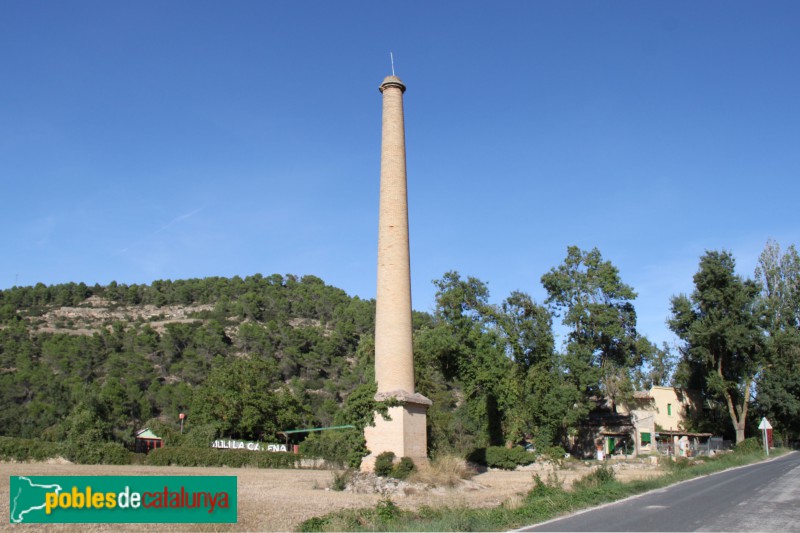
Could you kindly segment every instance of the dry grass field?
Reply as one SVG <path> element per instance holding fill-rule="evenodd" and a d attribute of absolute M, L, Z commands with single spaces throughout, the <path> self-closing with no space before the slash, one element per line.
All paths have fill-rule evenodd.
<path fill-rule="evenodd" d="M 330 470 L 297 470 L 116 466 L 90 466 L 56 463 L 0 463 L 0 529 L 19 531 L 45 530 L 54 531 L 291 531 L 303 520 L 341 509 L 373 506 L 383 497 L 379 494 L 360 494 L 328 490 L 334 477 Z M 234 524 L 174 524 L 54 525 L 42 526 L 9 524 L 9 477 L 14 475 L 235 475 L 238 479 L 238 522 Z M 533 486 L 533 475 L 537 473 L 545 478 L 550 468 L 542 465 L 514 471 L 490 471 L 476 475 L 469 481 L 454 489 L 427 489 L 415 487 L 391 496 L 395 503 L 404 508 L 415 508 L 423 505 L 484 507 L 495 506 L 510 500 L 518 499 Z M 637 463 L 632 465 L 620 464 L 615 467 L 618 479 L 624 480 L 651 477 L 659 474 L 658 467 Z M 556 470 L 556 475 L 567 486 L 590 471 L 583 463 L 574 463 L 568 468 Z"/>

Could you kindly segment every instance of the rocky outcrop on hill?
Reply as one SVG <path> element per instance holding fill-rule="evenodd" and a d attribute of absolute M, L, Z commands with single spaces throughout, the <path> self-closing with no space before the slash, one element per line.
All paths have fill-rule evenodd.
<path fill-rule="evenodd" d="M 148 322 L 155 330 L 162 332 L 167 323 L 186 323 L 203 320 L 196 318 L 196 314 L 212 310 L 214 306 L 209 304 L 181 306 L 173 305 L 160 307 L 153 305 L 123 306 L 97 297 L 91 297 L 84 304 L 76 307 L 66 306 L 55 308 L 32 320 L 35 330 L 43 332 L 82 335 L 90 335 L 97 331 L 110 327 L 113 322 Z"/>

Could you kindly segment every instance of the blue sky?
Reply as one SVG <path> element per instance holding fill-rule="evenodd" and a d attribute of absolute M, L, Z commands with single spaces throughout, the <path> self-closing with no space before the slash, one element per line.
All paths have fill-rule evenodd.
<path fill-rule="evenodd" d="M 74 281 L 144 283 L 158 279 L 286 273 L 315 275 L 353 295 L 371 299 L 375 295 L 381 97 L 377 87 L 390 70 L 389 51 L 408 90 L 405 95 L 414 308 L 432 310 L 435 290 L 431 282 L 450 269 L 487 281 L 496 303 L 518 288 L 544 301 L 540 276 L 565 259 L 567 246 L 597 247 L 638 293 L 639 330 L 657 342 L 675 340 L 664 325 L 671 295 L 690 291 L 699 258 L 706 249 L 732 250 L 741 273 L 750 277 L 768 237 L 783 245 L 800 244 L 800 220 L 797 210 L 800 176 L 800 4 L 793 2 L 336 2 L 105 2 L 7 1 L 0 4 L 0 222 L 0 287 Z"/>

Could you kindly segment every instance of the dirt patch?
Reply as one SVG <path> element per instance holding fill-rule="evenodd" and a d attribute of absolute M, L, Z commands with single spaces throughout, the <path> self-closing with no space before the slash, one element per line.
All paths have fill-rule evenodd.
<path fill-rule="evenodd" d="M 368 494 L 352 492 L 337 492 L 329 489 L 333 479 L 333 472 L 326 470 L 299 470 L 204 468 L 54 464 L 40 463 L 0 463 L 0 522 L 0 529 L 9 529 L 9 475 L 235 475 L 238 479 L 238 523 L 230 525 L 210 524 L 181 524 L 147 525 L 147 530 L 170 531 L 291 531 L 303 520 L 338 510 L 373 506 L 382 498 L 382 494 Z M 403 508 L 417 508 L 421 506 L 447 506 L 492 507 L 509 500 L 516 501 L 532 487 L 534 474 L 545 479 L 552 471 L 567 487 L 575 480 L 587 474 L 595 466 L 579 462 L 562 469 L 553 469 L 552 465 L 534 465 L 513 471 L 489 471 L 477 475 L 454 489 L 430 488 L 413 484 L 404 490 L 397 491 L 391 497 L 396 504 Z M 651 477 L 661 474 L 657 466 L 643 462 L 630 463 L 612 463 L 619 480 L 626 480 Z M 97 525 L 83 524 L 69 525 L 47 525 L 47 531 L 141 531 L 143 525 L 131 524 Z M 31 525 L 24 529 L 38 529 Z"/>

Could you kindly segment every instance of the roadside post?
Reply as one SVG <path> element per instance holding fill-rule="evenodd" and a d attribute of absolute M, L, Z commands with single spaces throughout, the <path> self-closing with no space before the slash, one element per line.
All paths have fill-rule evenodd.
<path fill-rule="evenodd" d="M 768 420 L 764 416 L 759 424 L 758 429 L 763 430 L 763 439 L 766 455 L 769 456 L 768 430 L 772 430 L 772 427 Z"/>

